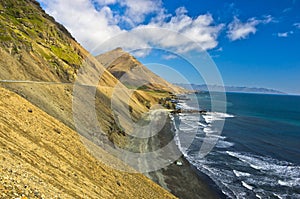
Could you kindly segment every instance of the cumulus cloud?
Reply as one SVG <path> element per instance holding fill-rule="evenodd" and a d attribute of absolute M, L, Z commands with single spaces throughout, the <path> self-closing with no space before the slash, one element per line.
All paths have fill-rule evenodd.
<path fill-rule="evenodd" d="M 204 50 L 215 48 L 218 44 L 218 36 L 224 25 L 222 24 L 216 24 L 211 14 L 203 14 L 192 18 L 188 15 L 188 11 L 183 7 L 178 8 L 174 15 L 168 14 L 160 0 L 145 0 L 141 1 L 129 0 L 66 0 L 62 1 L 58 0 L 40 0 L 45 6 L 46 11 L 66 27 L 77 40 L 88 50 L 93 51 L 95 46 L 115 37 L 117 35 L 123 35 L 110 43 L 122 44 L 129 49 L 144 48 L 148 48 L 154 44 L 158 47 L 169 47 L 178 52 L 187 52 L 193 50 L 199 50 L 199 46 Z M 150 50 L 142 50 L 135 54 L 142 55 Z M 124 23 L 131 24 L 129 29 Z M 176 32 L 176 34 L 170 34 L 170 30 Z M 164 32 L 162 29 L 169 30 Z M 115 9 L 117 6 L 119 10 Z"/>
<path fill-rule="evenodd" d="M 257 26 L 260 24 L 265 24 L 269 23 L 273 20 L 271 16 L 269 15 L 267 16 L 265 16 L 264 19 L 260 19 L 252 18 L 248 19 L 245 23 L 241 22 L 237 17 L 234 17 L 234 19 L 228 26 L 228 28 L 227 35 L 230 40 L 233 41 L 246 38 L 251 34 L 255 34 L 257 31 Z"/>
<path fill-rule="evenodd" d="M 176 10 L 176 15 L 167 20 L 164 20 L 150 23 L 146 25 L 140 26 L 134 29 L 134 31 L 140 28 L 153 28 L 155 31 L 155 28 L 159 29 L 160 28 L 173 31 L 184 36 L 176 37 L 176 34 L 171 34 L 167 31 L 160 32 L 150 31 L 143 34 L 146 36 L 153 42 L 163 47 L 177 48 L 178 52 L 185 52 L 198 49 L 200 45 L 203 50 L 211 49 L 216 47 L 218 43 L 217 38 L 220 31 L 224 25 L 222 24 L 217 25 L 213 25 L 214 21 L 211 14 L 207 14 L 201 15 L 193 19 L 187 15 L 187 10 L 183 7 L 181 7 Z"/>
<path fill-rule="evenodd" d="M 134 0 L 119 0 L 120 5 L 126 8 L 124 16 L 123 14 L 123 19 L 124 19 L 128 22 L 133 26 L 137 24 L 142 23 L 147 15 L 153 13 L 160 13 L 163 9 L 161 0 L 144 0 L 140 1 Z"/>

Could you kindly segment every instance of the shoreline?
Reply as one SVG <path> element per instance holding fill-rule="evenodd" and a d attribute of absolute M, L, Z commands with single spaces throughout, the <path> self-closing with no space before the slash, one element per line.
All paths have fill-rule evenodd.
<path fill-rule="evenodd" d="M 166 167 L 159 170 L 144 174 L 158 184 L 179 198 L 188 199 L 213 198 L 226 198 L 226 197 L 213 181 L 205 174 L 199 171 L 194 165 L 190 164 L 188 160 L 182 155 L 179 159 Z M 154 150 L 158 147 L 162 147 L 169 143 L 169 141 L 173 139 L 175 135 L 175 130 L 173 125 L 169 116 L 168 115 L 168 119 L 164 127 L 157 136 L 149 138 L 148 143 L 150 149 Z M 182 165 L 178 165 L 177 162 L 183 163 Z M 177 146 L 175 147 L 179 150 Z"/>

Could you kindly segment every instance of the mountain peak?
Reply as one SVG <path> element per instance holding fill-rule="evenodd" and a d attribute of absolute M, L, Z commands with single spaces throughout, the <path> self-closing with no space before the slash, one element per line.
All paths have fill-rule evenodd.
<path fill-rule="evenodd" d="M 118 47 L 112 51 L 120 51 L 124 52 L 122 48 L 121 47 Z"/>
<path fill-rule="evenodd" d="M 121 57 L 125 57 L 128 58 L 133 56 L 128 53 L 129 52 L 124 51 L 121 47 L 118 47 L 113 50 L 106 52 L 97 56 L 96 57 L 99 62 L 106 68 L 110 65 L 116 60 Z"/>
<path fill-rule="evenodd" d="M 132 55 L 121 48 L 117 48 L 113 50 L 100 55 L 96 56 L 96 59 L 105 66 L 107 70 L 123 83 L 125 85 L 130 88 L 143 88 L 153 90 L 158 90 L 173 93 L 181 93 L 185 91 L 185 90 L 177 86 L 175 86 L 165 80 L 152 72 Z"/>

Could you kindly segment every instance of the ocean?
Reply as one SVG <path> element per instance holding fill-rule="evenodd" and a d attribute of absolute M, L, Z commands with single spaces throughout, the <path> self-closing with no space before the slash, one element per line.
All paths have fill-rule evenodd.
<path fill-rule="evenodd" d="M 300 96 L 233 93 L 226 93 L 227 101 L 222 101 L 222 96 L 217 103 L 225 104 L 227 108 L 226 113 L 220 112 L 210 112 L 211 108 L 211 95 L 217 100 L 220 93 L 212 93 L 205 92 L 194 95 L 188 95 L 189 100 L 180 100 L 178 107 L 185 109 L 203 109 L 208 110 L 208 114 L 204 115 L 193 113 L 183 113 L 173 116 L 174 124 L 176 128 L 176 133 L 177 144 L 187 160 L 197 168 L 202 173 L 206 174 L 228 198 L 300 198 Z M 203 157 L 199 152 L 204 141 L 207 142 L 212 137 L 216 138 L 216 143 L 210 152 Z M 213 124 L 219 121 L 225 122 L 221 134 L 216 132 Z M 193 140 L 189 146 L 185 148 L 187 140 Z"/>

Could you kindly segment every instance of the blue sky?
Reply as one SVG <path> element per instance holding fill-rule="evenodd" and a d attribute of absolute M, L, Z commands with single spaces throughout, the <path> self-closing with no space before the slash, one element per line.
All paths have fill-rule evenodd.
<path fill-rule="evenodd" d="M 148 31 L 140 32 L 144 28 L 163 28 L 178 32 L 189 38 L 206 50 L 218 68 L 225 84 L 231 86 L 242 86 L 271 88 L 294 94 L 300 94 L 300 0 L 238 0 L 234 1 L 224 0 L 217 0 L 213 1 L 201 0 L 196 1 L 190 0 L 86 0 L 39 0 L 45 10 L 68 29 L 78 42 L 94 54 L 100 53 L 99 47 L 104 42 L 123 47 L 129 50 L 140 48 L 152 48 L 154 43 L 155 47 L 169 50 L 174 53 L 191 52 L 199 52 L 197 47 L 186 41 L 175 38 L 176 44 L 169 34 L 164 34 L 159 30 L 155 32 Z M 200 84 L 204 81 L 194 75 L 194 71 L 181 60 L 172 56 L 155 56 L 155 51 L 142 51 L 136 54 L 144 64 L 153 63 L 165 64 L 186 75 L 190 82 Z M 172 82 L 179 82 L 177 78 L 167 73 L 158 65 L 149 65 L 152 70 Z M 160 35 L 164 40 L 160 40 Z"/>

